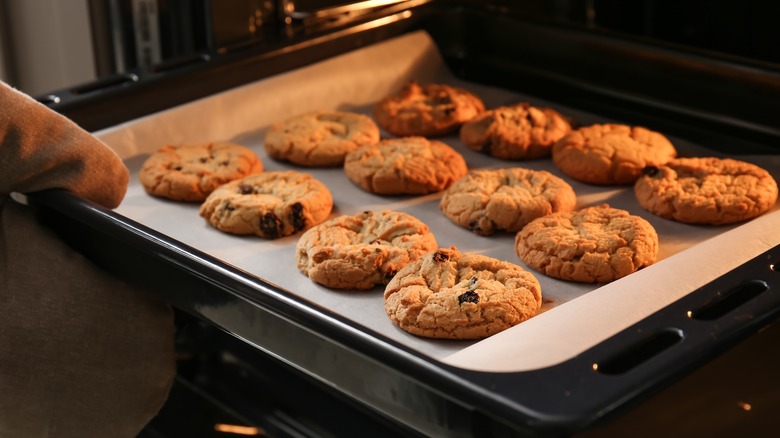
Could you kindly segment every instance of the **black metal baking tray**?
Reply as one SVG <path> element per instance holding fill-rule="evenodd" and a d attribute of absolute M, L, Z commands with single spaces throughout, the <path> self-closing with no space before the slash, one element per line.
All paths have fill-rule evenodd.
<path fill-rule="evenodd" d="M 142 284 L 181 309 L 211 323 L 373 409 L 426 434 L 455 436 L 566 435 L 585 429 L 619 411 L 627 409 L 774 321 L 780 308 L 779 248 L 774 248 L 578 356 L 556 366 L 520 373 L 484 373 L 447 366 L 264 282 L 180 242 L 63 191 L 49 191 L 29 197 L 44 221 L 108 270 Z M 536 22 L 465 3 L 419 2 L 406 9 L 394 9 L 351 26 L 292 41 L 268 51 L 248 47 L 242 55 L 211 53 L 206 61 L 156 77 L 145 72 L 117 89 L 97 88 L 94 95 L 63 101 L 60 111 L 94 130 L 207 94 L 418 29 L 429 31 L 453 71 L 466 80 L 496 85 L 632 122 L 650 125 L 684 138 L 733 152 L 778 152 L 778 128 L 767 114 L 778 101 L 777 73 L 629 40 Z M 175 83 L 170 100 L 152 98 Z M 735 104 L 747 96 L 734 90 L 749 90 L 750 109 Z M 706 85 L 695 79 L 706 70 Z M 113 108 L 103 116 L 94 115 L 105 107 Z M 203 79 L 220 84 L 202 87 Z M 124 115 L 115 108 L 129 108 Z"/>

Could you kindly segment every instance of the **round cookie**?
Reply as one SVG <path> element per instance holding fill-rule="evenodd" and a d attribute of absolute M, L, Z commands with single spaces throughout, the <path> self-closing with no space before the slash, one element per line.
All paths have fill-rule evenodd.
<path fill-rule="evenodd" d="M 353 216 L 345 215 L 327 221 L 306 231 L 299 239 L 296 248 L 296 256 L 297 268 L 312 280 L 327 287 L 342 289 L 369 289 L 379 284 L 385 284 L 405 265 L 438 247 L 435 238 L 426 225 L 407 213 L 388 211 L 377 212 L 367 211 Z"/>
<path fill-rule="evenodd" d="M 541 305 L 542 295 L 541 286 L 533 274 L 514 264 L 477 254 L 463 254 L 454 248 L 437 250 L 408 265 L 400 271 L 387 286 L 384 293 L 385 309 L 392 322 L 408 332 L 416 335 L 433 338 L 466 339 L 478 339 L 487 337 L 518 324 L 535 315 Z"/>
<path fill-rule="evenodd" d="M 484 112 L 473 119 L 463 124 L 460 130 L 460 139 L 470 149 L 483 152 L 500 159 L 513 160 L 535 159 L 551 155 L 553 144 L 571 131 L 571 125 L 561 114 L 551 108 L 537 108 L 526 103 L 522 103 L 517 105 L 500 107 Z"/>
<path fill-rule="evenodd" d="M 480 98 L 467 90 L 440 84 L 430 84 L 422 86 L 415 82 L 410 82 L 397 92 L 386 97 L 375 106 L 373 115 L 378 125 L 396 136 L 424 136 L 428 137 L 444 135 L 455 131 L 464 123 L 484 111 L 484 104 Z"/>
<path fill-rule="evenodd" d="M 218 230 L 228 233 L 240 235 L 255 235 L 270 239 L 282 237 L 307 229 L 324 221 L 329 215 L 333 206 L 332 196 L 326 186 L 308 174 L 292 171 L 276 171 L 252 175 L 223 185 L 209 195 L 200 208 L 200 215 Z"/>
<path fill-rule="evenodd" d="M 570 185 L 562 179 L 546 171 L 538 171 L 521 168 L 487 169 L 473 170 L 453 184 L 444 194 L 440 202 L 440 210 L 454 222 L 480 235 L 487 236 L 499 231 L 517 232 L 532 220 L 555 212 L 572 210 L 576 204 L 576 194 Z"/>
<path fill-rule="evenodd" d="M 678 158 L 662 166 L 645 168 L 643 176 L 638 179 L 634 187 L 636 197 L 641 206 L 658 216 L 685 223 L 718 225 L 735 223 L 750 219 L 766 212 L 774 206 L 778 197 L 778 187 L 776 182 L 766 170 L 747 162 L 725 158 L 706 157 L 702 158 Z"/>
<path fill-rule="evenodd" d="M 560 279 L 588 283 L 606 283 L 630 274 L 655 262 L 659 245 L 657 233 L 649 222 L 624 210 L 612 208 L 605 204 L 576 211 L 558 213 L 533 220 L 516 235 L 515 249 L 520 258 L 530 267 L 548 276 Z"/>
<path fill-rule="evenodd" d="M 379 128 L 370 117 L 357 113 L 334 111 L 317 111 L 293 117 L 273 125 L 265 135 L 264 145 L 266 151 L 272 158 L 310 167 L 331 167 L 343 165 L 345 155 L 363 145 L 373 145 L 380 140 Z"/>
<path fill-rule="evenodd" d="M 262 172 L 263 166 L 261 160 L 250 150 L 243 146 L 227 142 L 212 142 L 206 143 L 179 145 L 168 145 L 151 154 L 144 162 L 139 173 L 139 179 L 146 192 L 152 195 L 180 201 L 202 201 L 216 188 L 226 183 L 248 175 Z"/>
<path fill-rule="evenodd" d="M 666 137 L 661 134 L 642 127 L 633 127 L 617 124 L 597 124 L 580 128 L 571 132 L 553 145 L 552 158 L 556 166 L 568 176 L 587 183 L 605 185 L 622 185 L 633 184 L 639 177 L 643 168 L 647 166 L 661 166 L 676 157 L 676 150 Z"/>
<path fill-rule="evenodd" d="M 423 137 L 404 137 L 379 141 L 378 146 L 366 146 L 349 153 L 345 159 L 344 170 L 348 178 L 363 189 L 372 193 L 384 195 L 411 194 L 425 194 L 442 191 L 458 179 L 464 176 L 468 171 L 466 163 L 462 156 L 448 145 L 436 140 L 428 140 Z"/>

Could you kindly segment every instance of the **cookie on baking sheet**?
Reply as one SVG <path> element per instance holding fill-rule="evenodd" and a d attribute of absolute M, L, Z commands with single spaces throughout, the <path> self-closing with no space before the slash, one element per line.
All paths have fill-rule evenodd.
<path fill-rule="evenodd" d="M 261 160 L 250 150 L 243 146 L 227 142 L 211 142 L 207 143 L 176 145 L 168 145 L 151 154 L 144 162 L 139 174 L 139 179 L 146 192 L 152 195 L 180 201 L 203 201 L 215 189 L 223 184 L 248 175 L 262 172 L 263 168 Z"/>
<path fill-rule="evenodd" d="M 332 196 L 326 186 L 308 174 L 292 171 L 275 171 L 252 175 L 226 184 L 213 191 L 200 207 L 200 215 L 218 230 L 228 233 L 240 235 L 255 235 L 270 239 L 282 237 L 307 229 L 324 221 L 329 215 L 333 206 Z"/>
<path fill-rule="evenodd" d="M 735 223 L 756 217 L 771 209 L 776 203 L 778 196 L 778 187 L 776 182 L 766 170 L 753 164 L 733 159 L 723 159 L 711 157 L 678 158 L 662 166 L 645 168 L 643 176 L 638 179 L 634 187 L 636 197 L 641 206 L 658 216 L 686 223 L 719 225 Z"/>
<path fill-rule="evenodd" d="M 628 211 L 609 207 L 604 205 L 550 215 L 535 220 L 527 225 L 516 235 L 515 249 L 520 258 L 530 267 L 548 276 L 560 279 L 588 283 L 606 283 L 628 275 L 655 262 L 659 245 L 657 233 L 650 223 L 640 217 L 631 215 Z"/>
<path fill-rule="evenodd" d="M 296 116 L 274 124 L 265 135 L 264 145 L 267 153 L 272 158 L 310 167 L 331 167 L 343 165 L 345 155 L 363 145 L 372 145 L 378 142 L 380 138 L 379 129 L 372 119 L 366 115 L 340 111 L 317 111 Z"/>
<path fill-rule="evenodd" d="M 444 249 L 440 248 L 403 268 L 386 287 L 384 295 L 385 309 L 392 322 L 412 334 L 431 338 L 478 339 L 487 337 L 518 324 L 535 315 L 541 305 L 542 295 L 541 286 L 533 274 L 514 264 L 477 254 L 462 254 L 456 248 Z"/>
<path fill-rule="evenodd" d="M 331 288 L 348 289 L 369 289 L 379 284 L 385 284 L 405 265 L 437 247 L 436 239 L 427 226 L 416 218 L 406 213 L 389 211 L 375 212 L 368 211 L 355 215 L 345 215 L 327 221 L 306 231 L 299 239 L 296 248 L 296 260 L 299 270 L 315 282 Z"/>
<path fill-rule="evenodd" d="M 440 202 L 440 210 L 454 222 L 480 235 L 490 235 L 498 231 L 517 232 L 533 219 L 556 212 L 572 210 L 576 204 L 576 194 L 570 185 L 562 179 L 546 171 L 539 171 L 522 168 L 510 168 L 508 169 L 480 169 L 471 171 L 446 190 Z"/>
<path fill-rule="evenodd" d="M 397 92 L 386 97 L 375 106 L 373 113 L 374 118 L 380 127 L 397 136 L 440 136 L 456 131 L 462 124 L 484 111 L 484 104 L 479 97 L 467 90 L 442 84 L 434 84 L 420 85 L 415 82 L 410 82 Z"/>
<path fill-rule="evenodd" d="M 550 108 L 538 108 L 525 103 L 512 106 L 505 106 L 486 111 L 467 122 L 463 124 L 460 130 L 460 138 L 463 143 L 472 150 L 484 152 L 494 157 L 507 160 L 517 160 L 532 159 L 550 156 L 553 144 L 571 131 L 571 125 L 560 113 Z"/>
<path fill-rule="evenodd" d="M 345 160 L 344 167 L 345 173 L 349 179 L 366 191 L 383 195 L 414 194 L 425 194 L 437 192 L 445 189 L 468 172 L 465 160 L 461 155 L 445 143 L 420 137 L 404 137 L 400 138 L 382 140 L 375 146 L 365 146 L 349 153 Z"/>
<path fill-rule="evenodd" d="M 670 141 L 663 135 L 645 128 L 616 124 L 597 124 L 580 128 L 569 133 L 553 145 L 552 158 L 556 166 L 564 173 L 573 178 L 587 183 L 605 185 L 622 185 L 633 184 L 639 177 L 643 168 L 647 166 L 661 166 L 676 157 L 676 150 Z"/>

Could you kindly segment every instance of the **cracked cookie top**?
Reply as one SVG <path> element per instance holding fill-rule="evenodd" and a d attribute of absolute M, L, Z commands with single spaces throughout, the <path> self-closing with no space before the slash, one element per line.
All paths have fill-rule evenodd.
<path fill-rule="evenodd" d="M 617 124 L 596 124 L 577 129 L 568 134 L 553 145 L 552 158 L 556 166 L 568 176 L 587 183 L 605 185 L 624 185 L 633 184 L 640 176 L 643 168 L 650 166 L 660 166 L 675 158 L 677 153 L 671 142 L 661 134 L 642 127 L 633 127 Z"/>
<path fill-rule="evenodd" d="M 396 136 L 423 136 L 427 137 L 444 135 L 455 131 L 464 123 L 484 111 L 484 104 L 479 97 L 467 90 L 442 84 L 434 84 L 420 85 L 415 82 L 410 82 L 397 92 L 386 97 L 375 106 L 373 115 L 378 125 Z"/>
<path fill-rule="evenodd" d="M 515 244 L 516 253 L 528 266 L 541 273 L 558 279 L 589 283 L 606 283 L 630 274 L 655 262 L 659 245 L 657 233 L 649 222 L 622 209 L 612 208 L 606 205 L 584 208 L 577 211 L 557 213 L 534 220 L 525 227 L 516 235 Z"/>
<path fill-rule="evenodd" d="M 377 212 L 366 211 L 356 215 L 345 215 L 327 221 L 305 232 L 298 241 L 296 248 L 296 261 L 298 269 L 314 281 L 327 287 L 343 289 L 369 289 L 379 284 L 385 284 L 405 265 L 437 247 L 435 238 L 426 224 L 406 213 L 390 211 Z"/>
<path fill-rule="evenodd" d="M 507 169 L 485 169 L 473 170 L 450 187 L 444 194 L 440 203 L 440 210 L 454 222 L 480 235 L 490 235 L 498 231 L 517 232 L 533 219 L 556 212 L 572 210 L 576 204 L 576 195 L 571 186 L 562 179 L 546 171 L 539 171 L 522 168 L 511 168 Z"/>
<path fill-rule="evenodd" d="M 205 143 L 165 146 L 153 153 L 145 160 L 139 173 L 139 179 L 146 192 L 152 195 L 180 201 L 203 201 L 215 189 L 223 184 L 248 175 L 262 172 L 263 168 L 261 160 L 250 149 L 237 144 L 226 142 L 210 142 Z"/>
<path fill-rule="evenodd" d="M 462 142 L 471 149 L 485 153 L 497 158 L 508 160 L 516 160 L 533 159 L 547 156 L 551 154 L 553 144 L 571 131 L 571 125 L 561 114 L 550 108 L 538 108 L 525 103 L 521 103 L 513 106 L 505 106 L 486 111 L 467 122 L 460 128 L 460 137 Z"/>
<path fill-rule="evenodd" d="M 753 218 L 771 209 L 776 203 L 778 196 L 778 186 L 773 177 L 764 169 L 753 164 L 733 159 L 724 159 L 712 157 L 678 158 L 662 166 L 645 168 L 643 176 L 638 179 L 634 187 L 636 198 L 642 207 L 659 216 L 685 223 L 718 225 L 735 223 Z"/>
<path fill-rule="evenodd" d="M 541 305 L 542 297 L 541 287 L 534 275 L 517 265 L 478 254 L 462 253 L 454 248 L 439 248 L 403 268 L 386 287 L 384 295 L 386 313 L 394 324 L 413 334 L 430 338 L 473 339 L 484 338 L 516 325 L 535 315 Z"/>
<path fill-rule="evenodd" d="M 265 135 L 264 146 L 269 156 L 275 159 L 287 161 L 303 166 L 314 167 L 331 167 L 343 165 L 345 155 L 363 145 L 372 145 L 378 142 L 380 137 L 379 129 L 371 118 L 361 114 L 337 111 L 316 111 L 290 118 L 273 125 Z"/>
<path fill-rule="evenodd" d="M 255 235 L 266 238 L 273 239 L 289 235 L 309 228 L 324 221 L 329 215 L 333 206 L 332 196 L 326 186 L 308 174 L 292 171 L 276 171 L 252 175 L 226 184 L 213 191 L 200 207 L 200 215 L 218 230 L 232 234 L 245 235 Z"/>
<path fill-rule="evenodd" d="M 427 194 L 444 190 L 468 171 L 466 163 L 461 155 L 445 143 L 420 137 L 406 137 L 382 140 L 375 146 L 362 147 L 348 154 L 345 160 L 344 169 L 349 179 L 366 191 L 384 195 L 413 194 Z"/>

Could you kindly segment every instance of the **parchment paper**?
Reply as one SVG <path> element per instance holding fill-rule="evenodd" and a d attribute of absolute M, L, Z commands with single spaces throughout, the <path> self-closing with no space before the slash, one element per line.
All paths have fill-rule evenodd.
<path fill-rule="evenodd" d="M 604 286 L 560 281 L 535 273 L 542 286 L 545 301 L 540 315 L 482 341 L 432 340 L 411 335 L 393 325 L 383 310 L 382 286 L 368 291 L 333 291 L 315 284 L 296 269 L 294 251 L 299 234 L 276 240 L 224 234 L 209 226 L 198 214 L 199 205 L 154 198 L 146 194 L 137 179 L 141 164 L 151 152 L 167 144 L 228 140 L 250 147 L 262 158 L 266 170 L 290 169 L 308 172 L 326 184 L 334 196 L 335 207 L 331 216 L 383 209 L 406 211 L 429 225 L 441 247 L 455 246 L 464 252 L 476 252 L 525 266 L 513 250 L 514 234 L 505 233 L 482 238 L 454 224 L 438 210 L 441 194 L 422 196 L 379 196 L 364 192 L 347 179 L 341 168 L 323 169 L 303 168 L 269 159 L 262 146 L 264 130 L 278 120 L 312 110 L 335 109 L 369 114 L 374 104 L 412 79 L 422 83 L 439 82 L 464 87 L 482 96 L 488 108 L 522 102 L 553 107 L 583 124 L 617 122 L 550 102 L 496 88 L 460 81 L 448 72 L 431 38 L 424 31 L 406 35 L 98 132 L 97 136 L 122 155 L 133 177 L 119 213 L 222 260 L 444 363 L 476 370 L 501 372 L 522 371 L 546 367 L 565 361 L 775 245 L 780 244 L 780 212 L 774 211 L 744 224 L 719 227 L 688 225 L 662 219 L 644 211 L 636 202 L 631 187 L 599 187 L 580 183 L 564 176 L 549 159 L 518 162 L 503 161 L 466 149 L 455 135 L 440 139 L 462 153 L 470 168 L 522 167 L 547 170 L 569 181 L 578 196 L 578 208 L 606 203 L 647 219 L 658 232 L 661 245 L 657 264 Z M 711 156 L 716 154 L 701 146 L 670 137 L 681 156 Z M 779 177 L 780 156 L 740 157 L 744 161 L 755 162 Z"/>

